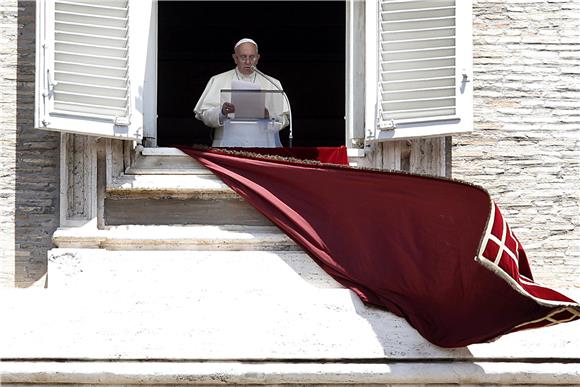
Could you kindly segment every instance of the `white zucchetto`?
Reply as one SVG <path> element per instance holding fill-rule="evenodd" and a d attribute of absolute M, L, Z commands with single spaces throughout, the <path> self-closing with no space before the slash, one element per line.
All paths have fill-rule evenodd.
<path fill-rule="evenodd" d="M 256 42 L 254 40 L 247 38 L 243 38 L 236 43 L 234 47 L 234 52 L 241 44 L 248 43 L 252 43 L 256 48 L 256 50 L 258 50 L 258 46 Z"/>

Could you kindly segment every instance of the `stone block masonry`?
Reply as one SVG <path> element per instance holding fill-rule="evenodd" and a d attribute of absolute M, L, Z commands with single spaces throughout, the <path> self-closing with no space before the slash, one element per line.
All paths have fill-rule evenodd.
<path fill-rule="evenodd" d="M 469 135 L 458 136 L 453 139 L 453 176 L 482 186 L 489 190 L 527 251 L 538 280 L 557 287 L 580 287 L 580 79 L 578 75 L 580 67 L 580 4 L 574 1 L 528 0 L 474 0 L 474 111 L 475 131 Z"/>
<path fill-rule="evenodd" d="M 580 286 L 580 209 L 578 188 L 580 184 L 580 53 L 579 3 L 571 0 L 474 0 L 474 54 L 475 130 L 472 134 L 453 137 L 453 177 L 481 185 L 490 191 L 527 250 L 538 279 L 559 287 Z M 59 134 L 33 129 L 35 53 L 35 1 L 0 0 L 0 286 L 30 286 L 42 278 L 46 270 L 46 252 L 51 246 L 51 236 L 58 224 Z"/>
<path fill-rule="evenodd" d="M 59 134 L 34 129 L 35 27 L 35 1 L 0 0 L 0 104 L 1 108 L 0 157 L 1 170 L 0 175 L 0 287 L 29 287 L 40 281 L 46 272 L 47 252 L 52 246 L 51 237 L 58 224 L 59 176 Z"/>
<path fill-rule="evenodd" d="M 0 0 L 0 164 L 1 168 L 0 173 L 0 285 L 12 285 L 14 278 L 14 246 L 15 186 L 15 167 L 16 117 L 15 113 L 17 60 L 16 55 L 17 25 L 17 1 Z"/>

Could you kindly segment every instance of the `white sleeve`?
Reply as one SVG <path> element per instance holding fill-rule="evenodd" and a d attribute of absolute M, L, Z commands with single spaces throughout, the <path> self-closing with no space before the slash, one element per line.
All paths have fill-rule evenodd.
<path fill-rule="evenodd" d="M 203 121 L 206 126 L 214 128 L 218 128 L 223 126 L 223 116 L 221 113 L 221 107 L 211 107 L 197 112 L 196 113 L 195 117 L 199 120 Z"/>
<path fill-rule="evenodd" d="M 206 126 L 216 128 L 223 126 L 223 117 L 221 113 L 221 108 L 219 100 L 219 93 L 218 84 L 216 81 L 216 75 L 209 80 L 203 93 L 194 109 L 196 119 L 203 121 Z"/>

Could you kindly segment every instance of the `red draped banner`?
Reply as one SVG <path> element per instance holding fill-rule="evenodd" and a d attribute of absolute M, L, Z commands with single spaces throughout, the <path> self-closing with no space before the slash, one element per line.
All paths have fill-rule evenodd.
<path fill-rule="evenodd" d="M 580 317 L 580 305 L 554 290 L 535 283 L 523 248 L 484 189 L 453 180 L 402 173 L 359 169 L 324 163 L 316 163 L 212 150 L 181 149 L 218 176 L 230 187 L 299 244 L 324 270 L 341 284 L 355 292 L 364 302 L 387 309 L 404 318 L 428 340 L 441 347 L 456 347 L 489 340 L 513 331 L 571 321 Z M 346 160 L 346 150 L 342 148 L 338 159 Z"/>

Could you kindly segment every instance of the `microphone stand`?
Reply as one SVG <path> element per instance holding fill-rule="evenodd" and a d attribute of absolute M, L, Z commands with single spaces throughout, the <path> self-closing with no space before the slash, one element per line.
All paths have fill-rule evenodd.
<path fill-rule="evenodd" d="M 268 76 L 259 70 L 258 70 L 256 66 L 252 65 L 254 66 L 251 66 L 252 70 L 256 72 L 266 79 L 269 82 L 280 91 L 281 91 L 287 102 L 289 110 L 289 145 L 290 149 L 292 147 L 293 137 L 293 132 L 292 123 L 293 123 L 290 103 L 287 95 L 285 91 L 283 90 Z"/>

